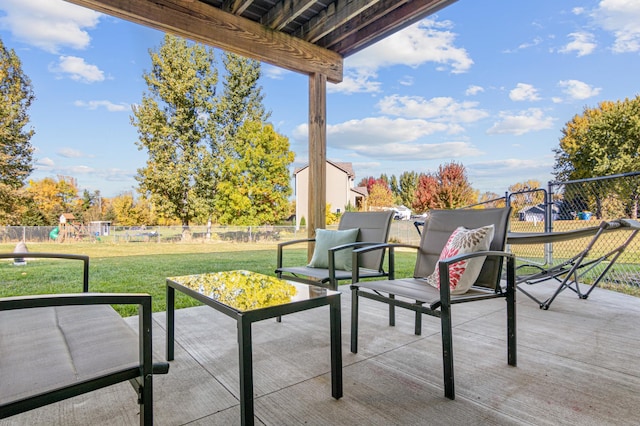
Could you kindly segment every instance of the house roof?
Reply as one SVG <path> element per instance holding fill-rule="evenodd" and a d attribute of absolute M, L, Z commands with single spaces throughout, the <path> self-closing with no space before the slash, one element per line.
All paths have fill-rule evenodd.
<path fill-rule="evenodd" d="M 341 170 L 346 174 L 347 174 L 349 178 L 355 178 L 355 174 L 352 163 L 348 162 L 335 162 L 327 159 L 327 163 L 332 165 L 337 168 Z M 294 175 L 309 167 L 309 164 L 307 164 L 294 170 Z"/>
<path fill-rule="evenodd" d="M 364 187 L 359 187 L 351 188 L 351 191 L 363 196 L 366 197 L 368 196 L 368 191 L 366 186 Z"/>
<path fill-rule="evenodd" d="M 327 76 L 327 81 L 336 82 L 342 81 L 342 59 L 422 19 L 455 2 L 456 0 L 183 0 L 66 0 L 73 3 L 170 33 L 178 35 L 248 57 L 305 74 L 320 73 Z"/>

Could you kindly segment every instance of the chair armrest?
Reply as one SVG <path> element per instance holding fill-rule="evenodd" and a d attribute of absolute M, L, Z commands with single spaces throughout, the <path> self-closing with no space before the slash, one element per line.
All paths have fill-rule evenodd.
<path fill-rule="evenodd" d="M 19 296 L 0 298 L 0 311 L 19 309 L 74 305 L 131 304 L 136 304 L 144 306 L 148 304 L 148 308 L 151 309 L 151 296 L 147 294 L 100 293 L 79 293 L 75 294 L 55 294 Z"/>
<path fill-rule="evenodd" d="M 451 298 L 449 283 L 449 265 L 465 260 L 480 257 L 503 257 L 507 259 L 507 262 L 511 264 L 511 268 L 513 268 L 515 264 L 515 254 L 501 251 L 494 251 L 488 250 L 486 251 L 480 251 L 471 253 L 461 254 L 445 259 L 439 261 L 438 265 L 440 280 L 440 299 L 442 304 L 443 299 L 449 305 Z M 512 291 L 515 284 L 515 280 L 507 279 L 507 285 Z"/>
<path fill-rule="evenodd" d="M 315 238 L 302 239 L 287 241 L 280 243 L 278 243 L 277 248 L 277 269 L 280 269 L 283 265 L 283 248 L 286 246 L 303 243 L 315 242 Z"/>
<path fill-rule="evenodd" d="M 480 251 L 471 253 L 461 254 L 445 259 L 439 261 L 439 262 L 448 266 L 454 263 L 468 259 L 485 256 L 500 257 L 511 258 L 516 256 L 512 253 L 500 251 L 488 251 Z"/>
<path fill-rule="evenodd" d="M 89 292 L 89 256 L 72 254 L 54 253 L 35 253 L 0 253 L 0 259 L 15 258 L 19 257 L 24 258 L 35 258 L 56 259 L 79 260 L 83 261 L 83 292 Z"/>
<path fill-rule="evenodd" d="M 352 256 L 352 263 L 353 267 L 352 278 L 352 283 L 355 283 L 359 281 L 359 269 L 358 254 L 364 253 L 376 250 L 389 249 L 388 258 L 389 281 L 395 279 L 395 248 L 409 248 L 419 250 L 419 247 L 414 245 L 397 243 L 374 243 L 371 245 L 367 244 L 363 247 L 354 250 Z"/>

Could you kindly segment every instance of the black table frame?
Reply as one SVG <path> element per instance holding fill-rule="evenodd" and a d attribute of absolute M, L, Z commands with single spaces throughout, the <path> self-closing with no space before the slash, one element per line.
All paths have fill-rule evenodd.
<path fill-rule="evenodd" d="M 330 305 L 330 331 L 332 396 L 336 399 L 343 397 L 341 330 L 341 309 L 339 292 L 311 299 L 291 302 L 283 305 L 279 305 L 247 311 L 240 311 L 217 301 L 167 278 L 166 284 L 167 316 L 167 326 L 166 330 L 167 338 L 167 361 L 174 360 L 175 316 L 175 289 L 230 317 L 236 319 L 239 350 L 240 404 L 242 425 L 254 425 L 254 419 L 252 343 L 251 323 L 271 318 L 276 318 L 289 314 L 327 305 Z M 317 287 L 319 292 L 327 292 L 325 288 Z"/>

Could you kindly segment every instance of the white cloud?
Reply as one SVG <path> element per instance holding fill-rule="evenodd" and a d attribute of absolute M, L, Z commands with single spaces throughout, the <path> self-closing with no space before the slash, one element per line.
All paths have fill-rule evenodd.
<path fill-rule="evenodd" d="M 390 161 L 415 161 L 452 159 L 452 158 L 475 157 L 484 154 L 468 142 L 460 141 L 455 142 L 433 143 L 406 143 L 392 142 L 379 145 L 374 152 L 368 145 L 357 145 L 350 148 L 359 156 L 373 158 L 379 158 L 387 163 Z"/>
<path fill-rule="evenodd" d="M 537 46 L 541 44 L 543 40 L 541 37 L 536 37 L 531 40 L 533 41 L 523 43 L 518 46 L 517 50 L 522 50 Z"/>
<path fill-rule="evenodd" d="M 547 158 L 541 159 L 504 159 L 473 163 L 468 167 L 473 170 L 477 176 L 492 176 L 496 174 L 502 175 L 506 171 L 510 176 L 514 172 L 521 172 L 525 170 L 529 171 L 534 170 L 541 170 L 548 171 L 554 163 Z"/>
<path fill-rule="evenodd" d="M 383 114 L 424 119 L 431 119 L 438 122 L 451 123 L 465 123 L 474 122 L 489 116 L 488 112 L 478 108 L 478 103 L 470 101 L 457 102 L 453 98 L 447 97 L 438 97 L 427 100 L 421 97 L 392 95 L 379 100 L 378 107 Z M 458 131 L 455 127 L 450 130 Z"/>
<path fill-rule="evenodd" d="M 63 74 L 67 74 L 72 80 L 79 81 L 86 83 L 91 83 L 103 81 L 105 79 L 104 74 L 96 65 L 88 64 L 85 62 L 83 58 L 72 56 L 60 56 L 57 64 L 49 67 L 50 71 Z"/>
<path fill-rule="evenodd" d="M 327 141 L 329 146 L 350 150 L 356 148 L 371 149 L 380 145 L 396 142 L 402 143 L 415 141 L 423 137 L 439 132 L 448 132 L 451 128 L 449 124 L 431 122 L 426 120 L 382 117 L 370 117 L 358 120 L 351 120 L 341 123 L 327 126 Z M 302 124 L 293 131 L 294 138 L 298 141 L 306 141 L 308 134 L 307 124 Z"/>
<path fill-rule="evenodd" d="M 399 84 L 403 86 L 413 86 L 414 84 L 414 80 L 413 76 L 404 76 L 399 80 Z"/>
<path fill-rule="evenodd" d="M 78 165 L 74 166 L 71 166 L 64 169 L 68 170 L 70 175 L 81 174 L 91 174 L 95 173 L 96 169 L 83 165 Z"/>
<path fill-rule="evenodd" d="M 392 142 L 407 142 L 414 141 L 424 136 L 439 132 L 446 132 L 450 127 L 443 123 L 435 123 L 419 119 L 411 119 L 380 117 L 371 117 L 358 120 L 351 120 L 341 123 L 327 126 L 327 141 L 329 145 L 346 149 L 350 149 L 355 146 L 368 145 L 369 147 Z M 299 141 L 308 139 L 308 124 L 301 124 L 294 131 L 294 138 Z"/>
<path fill-rule="evenodd" d="M 619 53 L 640 51 L 640 2 L 636 0 L 602 0 L 592 16 L 600 24 L 602 28 L 613 33 L 615 37 L 615 41 L 613 47 L 613 51 Z"/>
<path fill-rule="evenodd" d="M 431 19 L 425 19 L 380 41 L 345 60 L 347 66 L 375 70 L 381 68 L 400 64 L 412 67 L 417 67 L 429 62 L 433 62 L 450 68 L 452 73 L 460 73 L 468 71 L 473 62 L 464 48 L 459 48 L 454 45 L 456 34 L 451 32 L 452 25 L 451 21 L 438 21 Z"/>
<path fill-rule="evenodd" d="M 442 123 L 435 123 L 419 119 L 412 119 L 377 117 L 358 120 L 352 120 L 327 127 L 327 143 L 329 148 L 344 150 L 355 159 L 367 158 L 384 163 L 391 161 L 415 161 L 478 156 L 484 154 L 468 142 L 462 141 L 451 141 L 439 143 L 427 143 L 420 141 L 425 137 L 435 133 L 447 131 L 450 126 Z M 307 139 L 308 126 L 304 123 L 294 130 L 294 137 L 299 143 Z"/>
<path fill-rule="evenodd" d="M 68 158 L 81 158 L 86 156 L 80 151 L 70 148 L 62 148 L 57 151 L 57 154 L 63 157 Z"/>
<path fill-rule="evenodd" d="M 268 78 L 276 80 L 283 80 L 287 74 L 291 73 L 291 72 L 283 68 L 273 66 L 269 64 L 263 63 L 262 66 L 262 73 Z"/>
<path fill-rule="evenodd" d="M 343 82 L 330 88 L 331 92 L 355 93 L 360 92 L 380 92 L 380 83 L 375 81 L 378 69 L 399 65 L 403 65 L 415 68 L 427 63 L 436 63 L 440 71 L 449 70 L 453 73 L 462 73 L 468 71 L 473 62 L 464 48 L 456 47 L 454 43 L 457 35 L 450 31 L 453 24 L 449 21 L 437 21 L 433 19 L 425 19 L 390 36 L 345 59 L 345 78 Z"/>
<path fill-rule="evenodd" d="M 589 98 L 595 96 L 599 94 L 602 88 L 595 88 L 581 81 L 577 80 L 563 80 L 558 83 L 559 87 L 563 88 L 563 92 L 568 95 L 571 99 L 576 100 L 581 100 Z"/>
<path fill-rule="evenodd" d="M 377 76 L 377 73 L 366 70 L 347 69 L 343 78 L 343 81 L 337 84 L 327 84 L 327 93 L 342 93 L 346 94 L 359 93 L 376 93 L 381 92 L 381 83 L 374 80 Z"/>
<path fill-rule="evenodd" d="M 559 50 L 559 52 L 564 53 L 569 53 L 576 52 L 578 57 L 584 56 L 593 53 L 597 45 L 594 41 L 594 35 L 590 33 L 586 32 L 575 32 L 569 34 L 568 37 L 573 39 L 569 43 Z"/>
<path fill-rule="evenodd" d="M 9 31 L 17 39 L 51 53 L 58 53 L 63 46 L 75 49 L 85 49 L 90 43 L 91 38 L 86 30 L 96 27 L 102 14 L 61 0 L 3 0 L 0 9 L 4 11 L 5 15 L 0 17 L 0 27 Z"/>
<path fill-rule="evenodd" d="M 484 92 L 484 88 L 480 86 L 476 85 L 470 85 L 467 89 L 466 88 L 465 95 L 472 96 L 476 95 L 479 93 Z"/>
<path fill-rule="evenodd" d="M 513 49 L 506 49 L 502 52 L 504 53 L 515 53 L 521 50 L 527 49 L 539 45 L 544 41 L 541 37 L 535 37 L 532 41 L 528 42 L 521 43 L 517 48 Z"/>
<path fill-rule="evenodd" d="M 131 108 L 129 104 L 123 103 L 115 104 L 110 101 L 106 100 L 92 100 L 87 102 L 78 100 L 74 102 L 75 106 L 91 110 L 95 110 L 99 108 L 105 108 L 109 112 L 116 112 L 129 111 Z"/>
<path fill-rule="evenodd" d="M 484 191 L 489 190 L 501 194 L 507 189 L 505 183 L 513 183 L 530 179 L 537 180 L 544 186 L 545 183 L 552 179 L 551 170 L 553 170 L 554 159 L 548 156 L 543 157 L 524 159 L 503 159 L 473 163 L 469 162 L 465 163 L 470 179 L 473 183 L 474 188 Z"/>
<path fill-rule="evenodd" d="M 530 132 L 553 128 L 554 118 L 544 115 L 543 111 L 538 108 L 530 108 L 530 109 L 514 114 L 507 112 L 500 112 L 500 120 L 493 125 L 487 132 L 489 134 L 509 134 L 518 136 Z"/>
<path fill-rule="evenodd" d="M 516 101 L 535 101 L 540 100 L 537 89 L 532 85 L 524 83 L 518 83 L 516 87 L 510 91 L 509 96 L 511 100 Z"/>
<path fill-rule="evenodd" d="M 37 169 L 45 169 L 53 167 L 55 163 L 51 158 L 45 157 L 37 160 L 35 164 Z"/>

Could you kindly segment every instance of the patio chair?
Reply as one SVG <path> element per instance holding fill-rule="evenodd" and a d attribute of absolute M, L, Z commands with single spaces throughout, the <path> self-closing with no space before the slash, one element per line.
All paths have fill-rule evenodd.
<path fill-rule="evenodd" d="M 26 258 L 79 260 L 83 262 L 82 292 L 66 294 L 43 294 L 8 297 L 0 297 L 0 375 L 2 382 L 0 389 L 0 419 L 6 418 L 125 381 L 130 382 L 136 392 L 140 426 L 153 426 L 153 375 L 168 373 L 169 363 L 152 361 L 152 297 L 147 294 L 89 293 L 89 256 L 56 253 L 18 253 Z M 139 314 L 137 334 L 110 305 L 137 305 Z M 15 258 L 17 253 L 0 253 L 0 260 Z"/>
<path fill-rule="evenodd" d="M 358 327 L 358 306 L 360 297 L 389 304 L 389 326 L 395 326 L 395 306 L 415 311 L 415 335 L 421 335 L 421 316 L 425 314 L 440 318 L 444 369 L 444 393 L 447 398 L 455 399 L 453 364 L 451 307 L 456 304 L 498 298 L 506 299 L 508 364 L 516 366 L 515 271 L 515 257 L 505 251 L 510 208 L 498 209 L 470 210 L 436 210 L 432 211 L 421 238 L 419 247 L 401 244 L 388 244 L 358 249 L 353 251 L 354 273 L 352 286 L 351 352 L 357 353 Z M 361 282 L 357 274 L 358 256 L 366 252 L 383 249 L 389 250 L 389 279 Z M 412 247 L 418 251 L 413 278 L 396 278 L 395 273 L 395 249 L 399 247 Z M 506 275 L 506 287 L 501 286 L 501 276 L 504 258 L 507 262 Z M 464 238 L 463 248 L 459 250 L 454 234 Z M 471 286 L 466 292 L 459 286 Z M 454 290 L 449 285 L 458 283 Z M 465 264 L 458 263 L 464 260 L 469 261 Z"/>
<path fill-rule="evenodd" d="M 340 241 L 340 238 L 333 238 L 335 231 L 319 230 L 315 239 L 302 239 L 279 243 L 277 249 L 277 268 L 275 272 L 279 278 L 325 287 L 336 291 L 339 281 L 352 280 L 351 251 L 355 248 L 379 244 L 387 242 L 391 223 L 393 218 L 394 211 L 382 212 L 346 212 L 342 215 L 337 231 L 344 231 L 345 237 L 342 243 L 334 244 L 330 241 Z M 363 254 L 359 257 L 359 267 L 358 274 L 359 278 L 384 277 L 388 275 L 383 266 L 385 250 L 379 250 Z M 296 266 L 284 266 L 285 262 L 284 255 L 286 246 L 303 243 L 307 244 L 314 241 L 316 245 L 310 265 Z M 351 234 L 348 230 L 354 230 Z M 323 259 L 315 262 L 319 258 Z"/>

